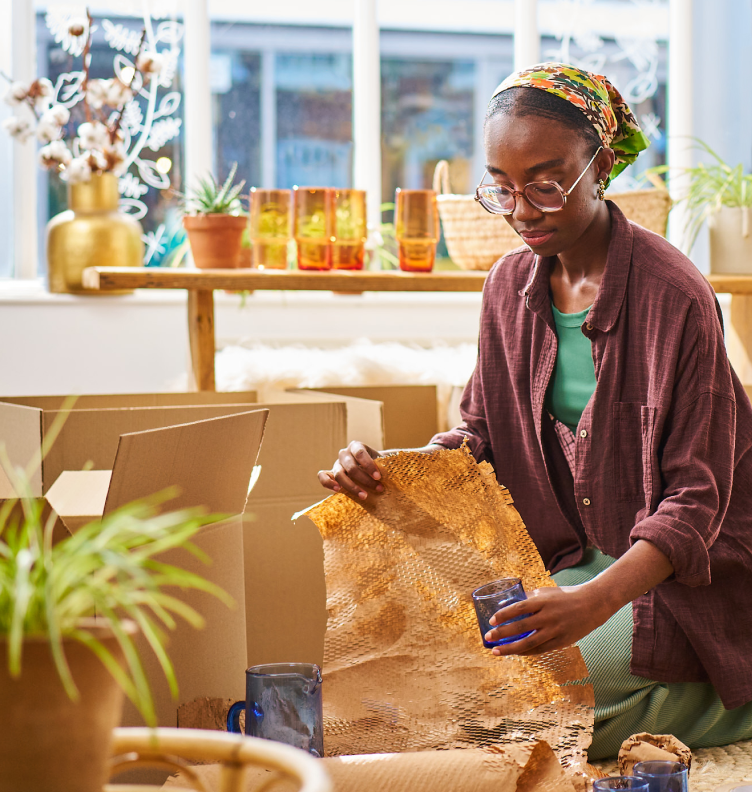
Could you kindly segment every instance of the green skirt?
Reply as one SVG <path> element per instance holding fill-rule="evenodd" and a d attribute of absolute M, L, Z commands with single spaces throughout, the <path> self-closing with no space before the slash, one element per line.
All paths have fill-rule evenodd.
<path fill-rule="evenodd" d="M 590 762 L 615 756 L 624 740 L 635 733 L 672 734 L 691 748 L 714 747 L 752 738 L 752 702 L 732 710 L 726 710 L 712 685 L 705 683 L 663 683 L 631 675 L 630 670 L 633 624 L 632 607 L 630 603 L 578 643 L 589 672 L 589 681 L 593 684 L 595 697 L 595 721 L 593 741 L 588 753 Z M 581 563 L 577 566 L 554 574 L 553 578 L 558 586 L 570 586 L 585 583 L 610 566 L 616 560 L 592 548 L 587 550 Z"/>

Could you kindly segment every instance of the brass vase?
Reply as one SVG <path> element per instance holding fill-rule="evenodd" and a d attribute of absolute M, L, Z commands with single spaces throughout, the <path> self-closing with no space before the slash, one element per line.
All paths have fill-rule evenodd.
<path fill-rule="evenodd" d="M 84 268 L 96 266 L 121 267 L 139 267 L 143 265 L 144 248 L 140 222 L 118 210 L 119 193 L 117 177 L 111 173 L 93 174 L 90 181 L 68 185 L 68 209 L 50 220 L 47 227 L 48 288 L 53 293 L 70 293 L 103 294 L 99 291 L 85 289 L 81 283 Z M 110 291 L 106 294 L 130 293 L 126 291 L 115 292 Z"/>

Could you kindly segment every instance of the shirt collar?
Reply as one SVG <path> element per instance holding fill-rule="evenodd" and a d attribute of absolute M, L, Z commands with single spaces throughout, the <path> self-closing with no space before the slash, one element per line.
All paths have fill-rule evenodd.
<path fill-rule="evenodd" d="M 588 323 L 602 332 L 609 332 L 618 318 L 625 296 L 632 256 L 633 234 L 630 224 L 616 205 L 609 201 L 608 205 L 611 215 L 611 238 L 608 251 L 606 265 L 597 295 L 587 319 Z M 530 278 L 523 292 L 526 298 L 526 304 L 534 312 L 544 317 L 550 316 L 550 273 L 553 259 L 535 256 Z"/>

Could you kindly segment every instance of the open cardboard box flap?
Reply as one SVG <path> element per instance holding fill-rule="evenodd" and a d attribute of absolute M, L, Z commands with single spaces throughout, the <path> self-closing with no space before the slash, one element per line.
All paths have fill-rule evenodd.
<path fill-rule="evenodd" d="M 244 511 L 250 481 L 263 435 L 268 410 L 258 410 L 186 424 L 122 435 L 119 441 L 113 471 L 63 471 L 47 493 L 47 500 L 71 532 L 133 501 L 148 497 L 172 487 L 177 487 L 178 495 L 162 505 L 168 510 L 201 506 L 211 513 L 237 515 Z"/>
<path fill-rule="evenodd" d="M 45 494 L 64 470 L 81 470 L 90 459 L 98 469 L 112 468 L 118 436 L 130 432 L 176 425 L 256 409 L 256 391 L 227 393 L 188 393 L 88 395 L 78 397 L 72 407 L 65 410 L 67 418 L 57 439 L 31 477 L 32 492 L 36 497 Z M 24 468 L 38 456 L 53 423 L 60 415 L 69 397 L 61 396 L 21 396 L 17 397 L 0 397 L 0 439 L 12 464 Z"/>

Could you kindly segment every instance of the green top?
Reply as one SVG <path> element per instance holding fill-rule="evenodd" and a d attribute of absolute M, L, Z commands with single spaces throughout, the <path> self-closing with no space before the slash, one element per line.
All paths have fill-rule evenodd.
<path fill-rule="evenodd" d="M 596 382 L 591 342 L 582 332 L 581 328 L 590 309 L 571 314 L 560 313 L 552 303 L 552 309 L 558 340 L 558 350 L 554 368 L 546 399 L 546 406 L 550 413 L 574 432 L 585 408 L 596 387 Z"/>

